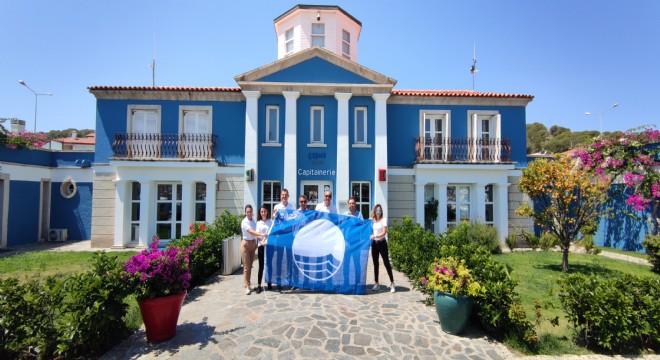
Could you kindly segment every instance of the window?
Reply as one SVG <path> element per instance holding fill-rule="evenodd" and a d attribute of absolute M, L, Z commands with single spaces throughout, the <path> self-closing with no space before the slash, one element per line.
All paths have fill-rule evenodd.
<path fill-rule="evenodd" d="M 421 138 L 420 143 L 420 152 L 418 156 L 424 160 L 433 160 L 446 161 L 451 160 L 450 125 L 450 117 L 449 112 L 443 111 L 421 111 L 421 117 L 420 134 Z"/>
<path fill-rule="evenodd" d="M 60 187 L 60 192 L 61 196 L 67 199 L 70 199 L 74 197 L 77 192 L 77 186 L 75 182 L 71 177 L 67 177 L 61 184 Z"/>
<path fill-rule="evenodd" d="M 196 187 L 195 194 L 195 222 L 206 222 L 206 200 L 207 192 L 206 183 L 197 182 L 195 186 Z"/>
<path fill-rule="evenodd" d="M 141 184 L 138 182 L 131 182 L 131 202 L 130 235 L 130 241 L 134 242 L 138 242 L 139 238 L 140 207 L 140 198 Z"/>
<path fill-rule="evenodd" d="M 261 203 L 268 209 L 270 215 L 272 216 L 272 211 L 275 205 L 281 202 L 281 196 L 282 186 L 280 181 L 262 181 L 262 199 Z M 293 200 L 294 207 L 297 203 L 297 199 Z"/>
<path fill-rule="evenodd" d="M 161 108 L 157 105 L 128 105 L 128 117 L 126 144 L 127 158 L 146 157 L 152 157 L 156 154 L 160 154 L 160 136 Z M 148 136 L 145 134 L 154 134 L 159 136 Z"/>
<path fill-rule="evenodd" d="M 294 29 L 292 28 L 285 32 L 285 41 L 286 53 L 288 54 L 294 51 Z"/>
<path fill-rule="evenodd" d="M 267 106 L 266 109 L 267 118 L 266 119 L 266 143 L 279 143 L 279 106 Z"/>
<path fill-rule="evenodd" d="M 478 162 L 499 162 L 502 151 L 500 144 L 501 132 L 501 115 L 496 111 L 468 111 L 468 137 L 471 138 L 470 145 L 475 147 L 475 151 L 471 151 L 472 157 L 470 160 Z"/>
<path fill-rule="evenodd" d="M 369 219 L 371 215 L 371 182 L 352 182 L 351 187 L 352 191 L 351 192 L 352 196 L 356 199 L 356 204 L 359 211 L 361 212 L 364 219 Z"/>
<path fill-rule="evenodd" d="M 320 47 L 324 47 L 325 44 L 324 41 L 325 28 L 323 23 L 312 23 L 311 41 L 311 45 L 314 46 Z"/>
<path fill-rule="evenodd" d="M 367 107 L 355 107 L 354 128 L 354 144 L 367 144 Z"/>
<path fill-rule="evenodd" d="M 494 226 L 494 213 L 493 190 L 493 184 L 489 184 L 485 186 L 485 216 L 484 223 L 490 226 Z"/>
<path fill-rule="evenodd" d="M 449 229 L 457 226 L 463 221 L 470 221 L 470 187 L 467 185 L 449 185 L 447 188 L 447 223 Z"/>
<path fill-rule="evenodd" d="M 178 183 L 157 184 L 156 215 L 156 232 L 161 240 L 177 239 L 181 237 L 182 193 L 182 185 Z"/>
<path fill-rule="evenodd" d="M 351 59 L 350 54 L 350 34 L 347 30 L 342 30 L 342 55 L 346 58 Z"/>
<path fill-rule="evenodd" d="M 313 106 L 311 109 L 310 143 L 313 144 L 324 144 L 324 108 L 321 106 Z"/>

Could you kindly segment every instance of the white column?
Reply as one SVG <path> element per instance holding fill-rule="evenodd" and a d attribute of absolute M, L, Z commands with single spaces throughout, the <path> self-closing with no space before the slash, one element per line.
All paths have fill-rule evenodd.
<path fill-rule="evenodd" d="M 217 181 L 215 180 L 205 181 L 206 187 L 206 216 L 205 223 L 213 223 L 216 217 L 216 189 Z"/>
<path fill-rule="evenodd" d="M 485 192 L 485 188 L 486 184 L 482 183 L 476 183 L 475 186 L 476 211 L 472 212 L 476 218 L 472 219 L 484 224 L 486 218 L 485 215 L 485 199 L 486 201 Z"/>
<path fill-rule="evenodd" d="M 297 100 L 300 96 L 300 92 L 288 91 L 283 91 L 282 93 L 285 99 L 285 123 L 284 146 L 284 170 L 283 187 L 289 190 L 289 198 L 294 204 L 297 204 L 297 145 L 296 141 L 297 135 Z"/>
<path fill-rule="evenodd" d="M 414 182 L 415 190 L 415 221 L 423 227 L 424 227 L 425 218 L 424 209 L 425 202 L 424 199 L 424 189 L 426 184 L 422 182 Z"/>
<path fill-rule="evenodd" d="M 115 213 L 114 236 L 113 248 L 123 248 L 126 243 L 130 242 L 130 199 L 131 201 L 130 191 L 131 187 L 129 182 L 121 180 L 116 180 L 115 185 L 116 190 L 115 197 Z"/>
<path fill-rule="evenodd" d="M 503 246 L 505 243 L 505 239 L 508 235 L 508 186 L 511 185 L 507 183 L 499 184 L 494 184 L 494 225 L 497 229 L 498 237 Z"/>
<path fill-rule="evenodd" d="M 438 224 L 436 228 L 438 233 L 443 233 L 447 231 L 447 189 L 448 183 L 437 183 L 436 186 L 436 191 L 438 202 Z"/>
<path fill-rule="evenodd" d="M 140 209 L 139 232 L 139 246 L 144 247 L 148 246 L 151 242 L 151 236 L 156 233 L 155 222 L 155 201 L 156 191 L 155 182 L 151 181 L 140 182 Z"/>
<path fill-rule="evenodd" d="M 244 205 L 249 204 L 256 208 L 258 197 L 258 158 L 258 99 L 261 95 L 259 91 L 244 91 L 242 92 L 246 99 L 245 137 L 245 153 L 244 151 L 245 161 L 244 168 L 246 171 L 252 169 L 255 173 L 254 181 L 244 181 Z"/>
<path fill-rule="evenodd" d="M 348 210 L 347 204 L 347 200 L 350 195 L 349 170 L 349 109 L 348 102 L 353 93 L 334 93 L 338 103 L 337 120 L 337 156 L 336 173 L 335 198 L 338 211 L 341 214 Z"/>
<path fill-rule="evenodd" d="M 374 165 L 374 204 L 381 204 L 385 215 L 389 214 L 387 201 L 388 197 L 388 186 L 387 181 L 379 181 L 379 169 L 388 169 L 387 127 L 387 111 L 386 102 L 390 94 L 373 94 L 372 97 L 375 101 L 375 121 L 374 128 L 375 132 L 374 153 L 375 162 Z M 422 208 L 423 206 L 423 185 L 422 187 Z M 423 211 L 422 213 L 422 222 L 423 220 Z"/>
<path fill-rule="evenodd" d="M 195 189 L 196 183 L 193 181 L 182 181 L 182 193 L 181 202 L 182 206 L 181 211 L 182 211 L 181 218 L 181 236 L 186 235 L 190 233 L 189 226 L 195 222 Z"/>

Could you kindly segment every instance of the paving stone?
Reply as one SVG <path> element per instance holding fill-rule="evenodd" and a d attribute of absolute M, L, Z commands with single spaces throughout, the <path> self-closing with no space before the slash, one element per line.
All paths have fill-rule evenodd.
<path fill-rule="evenodd" d="M 409 345 L 412 340 L 412 339 L 410 335 L 402 333 L 397 333 L 393 334 L 394 341 L 398 343 L 407 345 L 408 343 Z"/>
<path fill-rule="evenodd" d="M 331 339 L 326 342 L 325 350 L 328 352 L 335 353 L 339 352 L 340 348 L 340 341 L 335 339 Z"/>
<path fill-rule="evenodd" d="M 317 339 L 305 338 L 303 341 L 304 348 L 305 347 L 320 347 L 324 344 L 323 343 L 322 341 Z"/>
<path fill-rule="evenodd" d="M 370 345 L 372 341 L 372 336 L 361 333 L 356 333 L 353 338 L 353 342 L 355 345 L 364 346 L 368 346 Z"/>
<path fill-rule="evenodd" d="M 357 346 L 346 345 L 342 347 L 342 351 L 347 354 L 353 356 L 363 356 L 366 354 L 364 348 Z"/>
<path fill-rule="evenodd" d="M 272 337 L 267 337 L 269 338 L 261 338 L 256 340 L 254 344 L 263 345 L 273 348 L 278 348 L 280 344 L 280 340 L 276 338 Z"/>
<path fill-rule="evenodd" d="M 244 354 L 244 356 L 249 357 L 255 357 L 261 353 L 263 351 L 259 348 L 255 347 L 250 347 Z"/>
<path fill-rule="evenodd" d="M 317 326 L 313 326 L 311 330 L 307 335 L 309 338 L 318 339 L 324 339 L 326 338 L 326 334 L 318 327 Z"/>

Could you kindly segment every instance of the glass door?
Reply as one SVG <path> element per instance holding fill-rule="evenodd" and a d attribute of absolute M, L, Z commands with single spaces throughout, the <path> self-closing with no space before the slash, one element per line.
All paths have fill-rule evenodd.
<path fill-rule="evenodd" d="M 301 189 L 300 193 L 305 195 L 308 197 L 307 210 L 314 210 L 319 202 L 323 202 L 323 195 L 326 190 L 333 192 L 333 204 L 337 201 L 334 197 L 333 187 L 331 181 L 301 181 Z M 295 203 L 298 203 L 297 199 L 295 199 Z"/>
<path fill-rule="evenodd" d="M 156 232 L 161 240 L 177 239 L 181 237 L 181 223 L 182 201 L 182 185 L 179 183 L 162 183 L 157 185 L 156 212 Z"/>

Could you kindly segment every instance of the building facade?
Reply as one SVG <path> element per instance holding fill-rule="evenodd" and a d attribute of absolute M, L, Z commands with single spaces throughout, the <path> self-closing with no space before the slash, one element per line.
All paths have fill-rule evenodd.
<path fill-rule="evenodd" d="M 147 87 L 95 86 L 88 88 L 97 100 L 96 142 L 92 223 L 92 247 L 146 246 L 155 233 L 162 239 L 180 238 L 192 222 L 211 222 L 224 209 L 239 215 L 245 204 L 273 206 L 280 201 L 280 190 L 287 188 L 293 203 L 301 193 L 308 196 L 312 209 L 322 198 L 323 190 L 332 190 L 338 211 L 346 211 L 348 196 L 355 196 L 365 219 L 375 204 L 381 204 L 390 222 L 408 216 L 439 233 L 465 220 L 481 221 L 495 226 L 502 241 L 513 227 L 529 227 L 529 219 L 518 219 L 513 211 L 523 199 L 515 186 L 520 175 L 519 167 L 526 165 L 526 106 L 533 96 L 458 90 L 397 90 L 395 80 L 357 63 L 360 22 L 338 6 L 297 5 L 274 20 L 278 44 L 278 60 L 235 77 L 238 87 Z M 425 204 L 438 202 L 437 220 L 425 223 Z"/>

